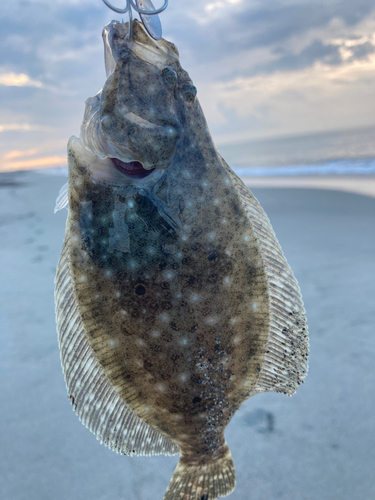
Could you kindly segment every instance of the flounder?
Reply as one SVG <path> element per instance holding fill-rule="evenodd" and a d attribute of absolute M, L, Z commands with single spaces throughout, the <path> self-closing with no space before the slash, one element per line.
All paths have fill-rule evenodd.
<path fill-rule="evenodd" d="M 69 178 L 68 189 L 69 209 L 64 243 L 56 277 L 56 315 L 63 370 L 70 399 L 81 421 L 106 445 L 117 452 L 129 455 L 182 454 L 163 500 L 212 500 L 229 494 L 235 488 L 235 470 L 231 454 L 224 437 L 224 431 L 236 411 L 246 399 L 262 392 L 273 391 L 292 395 L 307 373 L 308 341 L 305 313 L 298 284 L 287 263 L 267 217 L 256 199 L 220 156 L 212 140 L 191 79 L 181 67 L 176 47 L 165 40 L 153 41 L 140 23 L 134 20 L 132 41 L 127 38 L 128 25 L 113 21 L 103 31 L 107 79 L 102 90 L 87 101 L 80 139 L 71 137 L 68 147 Z M 61 193 L 60 209 L 66 196 Z"/>

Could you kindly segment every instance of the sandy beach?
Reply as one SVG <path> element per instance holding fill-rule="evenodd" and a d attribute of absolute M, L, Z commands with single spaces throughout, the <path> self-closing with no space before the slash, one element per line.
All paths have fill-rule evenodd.
<path fill-rule="evenodd" d="M 237 473 L 237 487 L 229 500 L 373 500 L 375 496 L 375 449 L 372 441 L 375 431 L 374 369 L 375 345 L 374 327 L 375 321 L 375 176 L 357 178 L 297 178 L 247 178 L 246 181 L 267 212 L 286 256 L 300 284 L 309 322 L 311 351 L 309 376 L 293 398 L 273 393 L 259 395 L 247 401 L 235 416 L 226 433 L 227 440 L 233 454 Z M 1 378 L 0 497 L 7 500 L 65 500 L 73 497 L 77 500 L 161 500 L 177 462 L 177 457 L 122 457 L 101 446 L 75 415 L 68 400 L 61 370 L 54 317 L 53 280 L 63 240 L 66 210 L 53 214 L 55 197 L 67 178 L 31 172 L 0 174 L 0 374 Z"/>
<path fill-rule="evenodd" d="M 351 176 L 342 175 L 328 176 L 330 175 L 314 176 L 303 175 L 305 176 L 288 176 L 256 177 L 243 177 L 244 182 L 248 185 L 250 189 L 257 188 L 284 188 L 321 189 L 354 193 L 366 196 L 375 197 L 375 175 L 349 175 Z"/>

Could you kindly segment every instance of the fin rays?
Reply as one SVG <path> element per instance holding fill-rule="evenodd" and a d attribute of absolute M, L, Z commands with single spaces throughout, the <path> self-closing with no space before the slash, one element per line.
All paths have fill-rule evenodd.
<path fill-rule="evenodd" d="M 78 308 L 70 275 L 68 251 L 68 241 L 65 241 L 57 272 L 55 297 L 56 309 L 56 318 L 62 365 L 68 392 L 73 407 L 83 424 L 93 432 L 99 441 L 118 453 L 130 455 L 152 455 L 161 454 L 172 455 L 179 452 L 178 446 L 155 430 L 139 418 L 121 399 L 103 372 L 85 335 Z"/>
<path fill-rule="evenodd" d="M 235 470 L 231 452 L 226 445 L 226 451 L 221 457 L 207 463 L 194 465 L 186 464 L 181 458 L 177 466 L 170 482 L 163 500 L 212 500 L 226 496 L 234 490 L 236 482 Z"/>
<path fill-rule="evenodd" d="M 286 260 L 267 216 L 256 199 L 249 190 L 223 160 L 228 172 L 238 192 L 259 244 L 263 261 L 265 268 L 268 287 L 270 315 L 269 335 L 264 362 L 261 368 L 257 384 L 254 388 L 254 393 L 271 391 L 282 392 L 290 396 L 295 393 L 296 389 L 303 381 L 308 369 L 308 333 L 304 308 L 298 284 Z"/>

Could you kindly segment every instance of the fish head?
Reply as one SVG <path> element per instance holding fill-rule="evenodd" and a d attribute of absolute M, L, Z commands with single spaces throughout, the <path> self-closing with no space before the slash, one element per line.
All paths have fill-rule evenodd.
<path fill-rule="evenodd" d="M 160 176 L 160 172 L 166 171 L 172 162 L 177 146 L 183 135 L 187 112 L 196 105 L 196 90 L 187 72 L 181 68 L 177 49 L 173 44 L 163 39 L 157 41 L 150 38 L 142 24 L 134 19 L 132 38 L 128 36 L 129 24 L 113 21 L 104 28 L 103 33 L 107 79 L 103 88 L 97 95 L 86 100 L 85 114 L 81 129 L 81 141 L 84 147 L 100 159 L 111 159 L 112 165 L 107 162 L 105 167 L 111 167 L 118 172 L 113 174 L 117 180 L 119 171 L 123 176 L 122 182 L 126 184 L 144 184 L 144 179 L 152 175 L 152 179 L 157 180 Z"/>

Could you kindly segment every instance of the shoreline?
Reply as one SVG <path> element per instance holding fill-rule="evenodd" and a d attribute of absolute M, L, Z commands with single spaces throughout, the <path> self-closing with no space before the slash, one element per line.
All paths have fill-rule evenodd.
<path fill-rule="evenodd" d="M 340 191 L 352 193 L 375 198 L 375 174 L 362 174 L 358 175 L 304 175 L 264 176 L 239 176 L 249 189 L 256 188 L 283 188 L 288 189 L 292 188 L 301 189 L 318 189 Z M 21 170 L 4 172 L 0 172 L 0 185 L 6 185 L 10 179 L 20 178 L 24 179 L 30 175 L 37 174 L 44 177 L 61 177 L 67 180 L 67 173 L 65 169 L 50 168 L 46 169 Z"/>
<path fill-rule="evenodd" d="M 260 177 L 240 176 L 244 183 L 250 188 L 285 188 L 314 189 L 335 190 L 354 193 L 375 198 L 375 175 L 340 175 L 330 176 L 284 176 Z"/>

